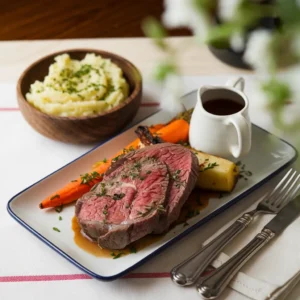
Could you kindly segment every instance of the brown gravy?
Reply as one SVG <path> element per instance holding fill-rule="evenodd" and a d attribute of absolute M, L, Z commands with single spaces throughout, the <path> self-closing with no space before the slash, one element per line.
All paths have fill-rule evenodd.
<path fill-rule="evenodd" d="M 229 115 L 234 114 L 240 111 L 245 107 L 241 104 L 229 99 L 214 99 L 203 103 L 203 108 L 208 112 L 212 114 L 219 115 Z"/>
<path fill-rule="evenodd" d="M 122 256 L 132 253 L 132 252 L 141 250 L 154 243 L 161 239 L 165 235 L 149 235 L 144 237 L 128 246 L 124 249 L 120 250 L 113 250 L 100 248 L 97 244 L 92 242 L 86 238 L 80 233 L 81 229 L 77 221 L 77 218 L 74 216 L 72 220 L 72 229 L 74 233 L 74 240 L 77 246 L 89 253 L 97 257 L 107 257 L 112 258 L 112 252 L 116 255 L 122 252 Z M 209 192 L 205 192 L 198 189 L 194 189 L 189 198 L 186 202 L 183 207 L 179 218 L 175 225 L 182 224 L 187 225 L 186 222 L 191 218 L 199 214 L 208 204 L 210 198 L 218 196 L 218 193 Z"/>

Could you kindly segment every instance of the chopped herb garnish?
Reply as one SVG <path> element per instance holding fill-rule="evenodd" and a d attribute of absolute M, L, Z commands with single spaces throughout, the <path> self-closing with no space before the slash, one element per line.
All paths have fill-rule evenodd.
<path fill-rule="evenodd" d="M 111 257 L 112 255 L 113 259 L 117 259 L 121 257 L 121 255 L 125 254 L 121 252 L 120 252 L 117 254 L 116 255 L 113 251 L 111 254 Z"/>
<path fill-rule="evenodd" d="M 139 163 L 135 163 L 134 166 L 136 168 L 141 168 L 141 163 L 137 162 Z"/>
<path fill-rule="evenodd" d="M 238 178 L 242 178 L 247 181 L 249 179 L 246 177 L 250 177 L 254 174 L 251 171 L 247 170 L 245 170 L 246 165 L 244 164 L 241 163 L 243 162 L 239 162 L 239 165 L 237 162 L 236 165 L 240 166 L 240 170 Z"/>
<path fill-rule="evenodd" d="M 179 182 L 181 181 L 177 181 L 175 184 L 176 189 L 177 188 L 181 188 L 179 187 L 184 186 L 186 185 L 186 182 L 185 181 Z"/>
<path fill-rule="evenodd" d="M 138 215 L 139 213 L 140 217 L 144 217 L 148 215 L 148 213 L 149 215 L 151 211 L 152 212 L 154 208 L 153 206 L 147 206 L 146 205 L 145 210 L 144 212 L 138 211 Z"/>
<path fill-rule="evenodd" d="M 180 188 L 180 187 L 185 185 L 186 183 L 184 181 L 182 182 L 178 179 L 180 179 L 179 177 L 179 173 L 180 175 L 181 170 L 176 170 L 172 175 L 172 177 L 175 182 L 175 186 L 176 188 Z"/>
<path fill-rule="evenodd" d="M 137 253 L 137 251 L 136 247 L 132 246 L 131 246 L 129 250 L 130 250 L 130 253 Z"/>
<path fill-rule="evenodd" d="M 103 211 L 102 211 L 104 215 L 107 215 L 108 213 L 108 209 L 107 205 L 105 205 Z"/>
<path fill-rule="evenodd" d="M 97 197 L 102 196 L 106 195 L 107 189 L 106 191 L 105 184 L 106 183 L 101 183 L 101 193 L 96 194 L 96 196 L 99 196 Z"/>
<path fill-rule="evenodd" d="M 55 207 L 55 211 L 59 213 L 63 210 L 63 205 Z"/>
<path fill-rule="evenodd" d="M 122 199 L 125 195 L 125 193 L 121 193 L 119 194 L 115 193 L 113 196 L 113 200 L 118 200 Z"/>
<path fill-rule="evenodd" d="M 80 175 L 81 177 L 81 184 L 85 184 L 89 185 L 89 183 L 96 179 L 100 179 L 101 177 L 99 173 L 95 171 L 91 173 L 86 173 L 82 175 Z"/>
<path fill-rule="evenodd" d="M 79 180 L 71 180 L 71 182 L 77 182 Z"/>
<path fill-rule="evenodd" d="M 130 172 L 130 174 L 129 175 L 132 180 L 133 180 L 139 176 L 139 174 L 137 173 Z"/>
<path fill-rule="evenodd" d="M 50 198 L 50 200 L 53 200 L 57 198 L 60 198 L 60 195 L 58 194 L 55 195 Z"/>
<path fill-rule="evenodd" d="M 208 165 L 201 170 L 199 171 L 202 172 L 203 172 L 207 170 L 212 169 L 215 167 L 220 166 L 215 162 L 213 163 L 208 163 Z"/>
<path fill-rule="evenodd" d="M 189 146 L 189 144 L 187 142 L 180 140 L 176 143 L 179 144 L 183 146 Z"/>
<path fill-rule="evenodd" d="M 59 216 L 58 220 L 59 218 L 59 221 L 63 220 L 62 216 Z"/>
<path fill-rule="evenodd" d="M 60 231 L 57 227 L 53 227 L 53 230 L 57 232 L 61 232 Z"/>
<path fill-rule="evenodd" d="M 92 66 L 87 64 L 86 64 L 82 66 L 81 67 L 78 71 L 73 74 L 73 76 L 79 78 L 83 76 L 88 74 L 92 69 Z"/>
<path fill-rule="evenodd" d="M 132 146 L 131 145 L 128 149 L 124 148 L 123 150 L 123 154 L 125 154 L 129 152 L 133 151 L 136 149 Z"/>
<path fill-rule="evenodd" d="M 112 159 L 112 162 L 114 162 L 118 161 L 121 155 L 117 156 Z"/>
<path fill-rule="evenodd" d="M 158 205 L 156 208 L 155 205 L 151 205 L 153 206 L 145 206 L 145 210 L 144 212 L 140 211 L 137 212 L 140 217 L 144 217 L 151 213 L 152 211 L 156 209 L 159 213 L 162 213 L 166 211 L 164 207 L 162 206 L 164 205 Z"/>
<path fill-rule="evenodd" d="M 159 213 L 163 213 L 167 211 L 166 210 L 163 205 L 158 205 L 157 210 Z"/>
<path fill-rule="evenodd" d="M 145 173 L 147 174 L 151 174 L 152 172 L 153 171 L 149 170 Z"/>
<path fill-rule="evenodd" d="M 107 159 L 105 157 L 102 162 L 105 163 L 107 163 Z"/>
<path fill-rule="evenodd" d="M 181 170 L 177 170 L 172 174 L 172 178 L 175 180 L 177 180 L 179 177 L 179 173 L 180 175 Z"/>

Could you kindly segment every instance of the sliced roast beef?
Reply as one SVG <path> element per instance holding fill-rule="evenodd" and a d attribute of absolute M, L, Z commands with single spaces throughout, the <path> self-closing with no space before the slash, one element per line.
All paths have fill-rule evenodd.
<path fill-rule="evenodd" d="M 92 191 L 84 195 L 76 204 L 76 215 L 85 234 L 97 242 L 102 247 L 113 249 L 122 249 L 128 244 L 152 232 L 159 220 L 160 213 L 164 211 L 164 206 L 166 202 L 169 183 L 169 174 L 166 165 L 155 159 L 144 158 L 140 160 L 128 160 L 113 171 L 110 172 L 109 176 L 105 176 L 103 181 L 96 186 Z"/>
<path fill-rule="evenodd" d="M 140 149 L 132 156 L 135 158 L 140 158 L 145 156 L 158 158 L 161 162 L 165 163 L 168 167 L 170 175 L 170 187 L 168 200 L 165 207 L 166 213 L 160 215 L 160 221 L 157 226 L 153 231 L 153 233 L 161 233 L 167 230 L 172 223 L 178 219 L 181 209 L 194 187 L 196 183 L 199 172 L 199 165 L 198 160 L 194 153 L 188 149 L 180 145 L 166 143 L 162 143 Z"/>
<path fill-rule="evenodd" d="M 102 247 L 113 249 L 121 249 L 130 243 L 150 233 L 160 233 L 166 231 L 170 225 L 178 218 L 182 206 L 187 199 L 197 180 L 199 166 L 196 156 L 189 150 L 179 145 L 164 143 L 143 148 L 129 153 L 115 163 L 105 175 L 103 181 L 76 202 L 76 215 L 84 233 L 94 240 Z"/>

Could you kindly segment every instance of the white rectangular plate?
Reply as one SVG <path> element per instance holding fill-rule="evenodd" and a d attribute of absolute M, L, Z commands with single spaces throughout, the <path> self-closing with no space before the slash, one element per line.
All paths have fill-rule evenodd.
<path fill-rule="evenodd" d="M 74 206 L 66 206 L 62 213 L 63 221 L 58 221 L 58 214 L 53 210 L 39 210 L 38 205 L 41 200 L 61 187 L 79 174 L 86 173 L 94 163 L 106 157 L 110 157 L 135 139 L 135 126 L 107 142 L 90 151 L 72 162 L 34 184 L 13 197 L 8 203 L 8 211 L 13 218 L 53 249 L 82 270 L 95 278 L 102 280 L 114 280 L 124 275 L 174 243 L 190 232 L 238 201 L 270 179 L 294 161 L 297 156 L 297 152 L 291 145 L 260 128 L 253 124 L 253 137 L 251 153 L 246 157 L 242 161 L 253 174 L 245 180 L 239 180 L 233 192 L 221 198 L 214 198 L 210 199 L 208 206 L 197 216 L 189 220 L 189 226 L 177 225 L 159 240 L 134 254 L 127 255 L 118 259 L 96 257 L 86 252 L 77 246 L 73 240 L 74 234 L 71 227 L 71 221 L 74 214 Z M 165 113 L 161 111 L 139 123 L 143 125 L 149 125 L 168 122 L 171 117 Z M 196 97 L 195 91 L 186 95 L 182 98 L 187 109 L 194 106 Z M 53 231 L 52 227 L 59 227 L 60 233 Z"/>

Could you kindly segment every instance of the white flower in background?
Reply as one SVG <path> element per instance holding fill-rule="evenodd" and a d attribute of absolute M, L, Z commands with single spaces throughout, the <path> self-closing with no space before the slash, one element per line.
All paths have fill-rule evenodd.
<path fill-rule="evenodd" d="M 198 36 L 203 41 L 206 37 L 208 32 L 209 26 L 208 20 L 204 14 L 201 14 L 201 12 L 195 5 L 194 0 L 165 0 L 164 5 L 165 3 L 165 8 L 164 12 L 162 16 L 162 21 L 165 26 L 169 28 L 174 28 L 184 26 L 186 26 L 190 28 L 196 36 Z"/>
<path fill-rule="evenodd" d="M 239 3 L 240 5 L 241 0 L 219 0 L 218 3 L 218 14 L 221 20 L 224 21 L 230 21 L 234 16 L 237 10 Z"/>
<path fill-rule="evenodd" d="M 244 50 L 245 46 L 245 42 L 243 34 L 240 32 L 235 32 L 230 38 L 230 45 L 233 50 L 237 52 L 242 52 Z"/>
<path fill-rule="evenodd" d="M 184 111 L 185 109 L 180 100 L 180 96 L 181 97 L 183 93 L 182 86 L 182 81 L 179 76 L 174 74 L 169 74 L 171 75 L 168 75 L 164 83 L 164 87 L 162 92 L 161 95 L 160 103 L 161 103 L 160 107 L 164 110 L 169 112 L 173 115 L 175 115 L 179 113 Z"/>
<path fill-rule="evenodd" d="M 270 49 L 270 45 L 272 38 L 272 34 L 267 30 L 260 29 L 262 30 L 257 30 L 251 33 L 249 37 L 244 55 L 244 60 L 255 69 L 259 72 L 266 73 L 270 70 L 271 66 Z"/>

